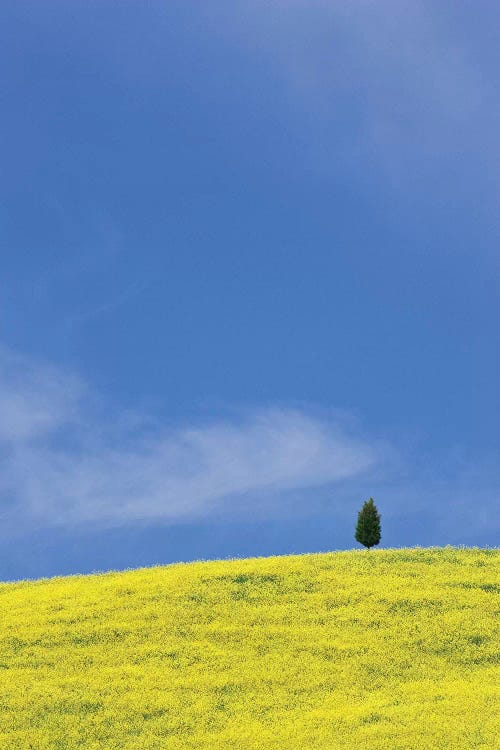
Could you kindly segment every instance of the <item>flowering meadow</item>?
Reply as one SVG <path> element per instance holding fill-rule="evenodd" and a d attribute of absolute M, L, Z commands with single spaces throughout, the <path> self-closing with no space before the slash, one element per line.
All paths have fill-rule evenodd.
<path fill-rule="evenodd" d="M 183 564 L 131 571 L 0 585 L 0 749 L 5 750 L 230 750 L 389 750 L 491 750 L 500 746 L 500 549 L 447 548 L 378 550 Z"/>

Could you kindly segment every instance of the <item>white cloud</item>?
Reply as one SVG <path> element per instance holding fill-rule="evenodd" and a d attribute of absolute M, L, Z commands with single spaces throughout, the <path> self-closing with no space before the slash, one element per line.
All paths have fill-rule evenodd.
<path fill-rule="evenodd" d="M 296 117 L 293 126 L 301 130 L 316 168 L 331 172 L 333 165 L 337 174 L 340 165 L 358 165 L 367 180 L 374 167 L 393 178 L 414 180 L 409 166 L 431 169 L 449 157 L 485 156 L 490 160 L 492 149 L 497 155 L 496 135 L 500 110 L 496 93 L 494 72 L 487 76 L 481 49 L 471 48 L 447 9 L 421 0 L 373 2 L 369 0 L 353 0 L 347 3 L 335 0 L 258 0 L 252 4 L 236 2 L 224 26 L 227 36 L 236 35 L 239 41 L 266 62 L 288 85 L 294 98 Z"/>
<path fill-rule="evenodd" d="M 305 490 L 358 477 L 376 465 L 379 459 L 378 449 L 339 424 L 297 409 L 266 408 L 231 419 L 220 419 L 208 424 L 167 429 L 151 426 L 151 422 L 137 420 L 133 430 L 119 417 L 98 419 L 89 404 L 88 392 L 77 378 L 10 353 L 3 348 L 0 352 L 0 405 L 3 417 L 0 432 L 0 490 L 3 499 L 4 519 L 13 523 L 24 521 L 46 524 L 72 524 L 94 522 L 110 525 L 136 521 L 190 519 L 218 510 L 231 514 L 252 513 L 258 504 L 261 513 L 264 498 L 273 506 L 285 501 L 286 491 Z"/>
<path fill-rule="evenodd" d="M 0 348 L 0 533 L 43 526 L 73 526 L 90 523 L 103 527 L 140 523 L 190 521 L 216 513 L 227 519 L 306 515 L 330 509 L 342 523 L 346 513 L 353 516 L 363 496 L 373 494 L 380 502 L 388 535 L 399 539 L 399 529 L 409 524 L 405 539 L 419 541 L 423 524 L 435 542 L 456 540 L 466 533 L 468 542 L 497 528 L 493 509 L 497 500 L 497 464 L 493 461 L 447 461 L 441 457 L 407 455 L 403 445 L 396 454 L 389 445 L 362 437 L 344 415 L 327 418 L 305 409 L 272 407 L 243 412 L 233 417 L 168 429 L 160 427 L 147 415 L 115 414 L 113 418 L 97 396 L 92 397 L 80 378 Z M 342 498 L 342 504 L 330 505 L 335 497 Z"/>
<path fill-rule="evenodd" d="M 83 394 L 83 386 L 78 379 L 63 373 L 57 369 L 44 364 L 33 365 L 29 360 L 0 346 L 0 443 L 20 444 L 51 432 L 60 427 L 65 423 L 75 419 L 78 411 L 78 406 Z"/>

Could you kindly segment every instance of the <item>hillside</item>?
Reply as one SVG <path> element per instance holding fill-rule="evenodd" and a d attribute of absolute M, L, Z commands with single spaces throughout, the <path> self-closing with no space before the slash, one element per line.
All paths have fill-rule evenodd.
<path fill-rule="evenodd" d="M 375 750 L 458 750 L 500 747 L 500 678 L 500 550 L 435 548 L 431 549 L 378 550 L 175 565 L 117 573 L 0 585 L 0 747 L 4 750 L 183 750 L 190 748 L 213 750 L 338 750 L 360 748 Z"/>

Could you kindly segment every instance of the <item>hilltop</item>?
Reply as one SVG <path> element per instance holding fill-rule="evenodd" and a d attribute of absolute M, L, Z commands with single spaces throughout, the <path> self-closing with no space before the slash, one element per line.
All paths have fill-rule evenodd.
<path fill-rule="evenodd" d="M 499 747 L 499 674 L 500 550 L 449 548 L 377 550 L 170 565 L 164 567 L 0 585 L 0 747 L 6 750 L 183 750 L 348 750 L 361 747 L 373 750 L 464 750 Z"/>

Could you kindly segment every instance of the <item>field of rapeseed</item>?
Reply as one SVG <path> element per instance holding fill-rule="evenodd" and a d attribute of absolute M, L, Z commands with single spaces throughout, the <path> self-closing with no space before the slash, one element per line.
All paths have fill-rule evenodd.
<path fill-rule="evenodd" d="M 0 749 L 5 750 L 184 750 L 190 748 L 213 750 L 348 750 L 361 747 L 373 750 L 460 750 L 500 748 L 500 637 L 500 550 L 444 549 L 379 550 L 176 565 L 128 572 L 0 585 Z"/>

